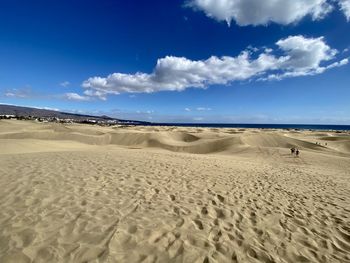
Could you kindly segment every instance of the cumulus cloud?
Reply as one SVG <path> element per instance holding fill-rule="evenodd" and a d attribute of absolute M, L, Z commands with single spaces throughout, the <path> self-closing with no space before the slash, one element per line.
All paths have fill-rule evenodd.
<path fill-rule="evenodd" d="M 206 60 L 193 61 L 183 57 L 175 57 L 169 56 L 159 59 L 153 73 L 149 74 L 140 72 L 133 74 L 114 73 L 105 78 L 101 77 L 93 77 L 83 82 L 82 86 L 86 89 L 85 95 L 93 95 L 95 92 L 99 97 L 108 94 L 133 93 L 150 93 L 160 91 L 181 91 L 190 87 L 204 88 L 208 85 L 215 84 L 226 84 L 230 81 L 235 80 L 244 80 L 249 78 L 270 68 L 273 68 L 278 59 L 272 56 L 261 54 L 256 60 L 251 60 L 249 52 L 245 51 L 236 57 L 224 57 L 220 58 L 213 56 Z"/>
<path fill-rule="evenodd" d="M 350 21 L 350 0 L 339 0 L 339 4 L 340 8 L 343 12 L 346 17 L 347 21 Z"/>
<path fill-rule="evenodd" d="M 225 85 L 235 81 L 241 81 L 255 79 L 263 80 L 282 79 L 287 77 L 291 77 L 313 75 L 322 73 L 328 69 L 344 65 L 348 63 L 348 59 L 344 59 L 340 61 L 334 61 L 338 51 L 328 46 L 323 37 L 315 38 L 308 38 L 300 35 L 298 36 L 292 36 L 276 41 L 276 49 L 261 49 L 260 53 L 245 50 L 235 57 L 226 56 L 220 57 L 213 56 L 205 60 L 191 60 L 184 57 L 179 57 L 167 56 L 158 60 L 154 70 L 151 74 L 139 72 L 134 74 L 114 73 L 106 77 L 92 77 L 83 82 L 82 86 L 85 90 L 83 98 L 92 97 L 96 97 L 102 99 L 106 99 L 107 94 L 136 93 L 149 93 L 161 91 L 182 91 L 188 88 L 206 88 L 211 85 Z M 74 98 L 81 98 L 75 95 Z"/>
<path fill-rule="evenodd" d="M 76 93 L 65 93 L 64 96 L 65 99 L 79 101 L 88 101 L 92 98 L 88 96 L 83 96 Z"/>
<path fill-rule="evenodd" d="M 265 25 L 271 22 L 286 25 L 297 22 L 306 16 L 310 16 L 314 20 L 322 19 L 325 15 L 329 13 L 333 8 L 329 0 L 247 0 L 190 0 L 186 2 L 186 6 L 193 8 L 195 10 L 203 11 L 208 17 L 221 21 L 226 21 L 230 25 L 231 21 L 235 21 L 239 26 L 256 25 Z"/>
<path fill-rule="evenodd" d="M 329 47 L 324 41 L 323 37 L 317 38 L 305 38 L 302 36 L 293 36 L 279 41 L 275 44 L 285 53 L 287 59 L 278 66 L 285 71 L 281 73 L 273 73 L 268 76 L 269 79 L 281 79 L 287 77 L 292 77 L 312 75 L 323 73 L 325 70 L 339 66 L 342 66 L 348 63 L 347 58 L 327 65 L 321 66 L 322 62 L 334 59 L 338 51 Z"/>

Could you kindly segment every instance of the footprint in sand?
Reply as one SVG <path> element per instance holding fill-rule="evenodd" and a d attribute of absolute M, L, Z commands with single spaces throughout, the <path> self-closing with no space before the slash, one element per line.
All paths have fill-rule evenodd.
<path fill-rule="evenodd" d="M 225 198 L 222 196 L 218 194 L 217 193 L 217 197 L 220 202 L 224 202 Z"/>
<path fill-rule="evenodd" d="M 204 206 L 201 210 L 201 214 L 206 215 L 208 214 L 208 209 L 205 207 Z"/>
<path fill-rule="evenodd" d="M 196 219 L 193 221 L 196 226 L 199 230 L 203 230 L 204 228 L 202 222 L 198 219 Z"/>
<path fill-rule="evenodd" d="M 137 226 L 135 225 L 130 225 L 128 228 L 128 232 L 131 234 L 133 234 L 137 232 Z"/>

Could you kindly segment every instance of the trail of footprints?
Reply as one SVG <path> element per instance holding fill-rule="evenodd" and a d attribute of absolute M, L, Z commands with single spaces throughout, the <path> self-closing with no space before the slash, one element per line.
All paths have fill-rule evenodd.
<path fill-rule="evenodd" d="M 350 262 L 350 196 L 345 183 L 344 190 L 338 197 L 343 199 L 343 205 L 336 205 L 332 185 L 340 182 L 325 179 L 320 171 L 319 179 L 294 166 L 278 168 L 268 164 L 257 164 L 243 165 L 211 156 L 199 156 L 168 153 L 175 162 L 169 164 L 156 153 L 145 153 L 133 149 L 133 160 L 119 152 L 111 153 L 98 152 L 93 155 L 81 153 L 63 153 L 37 154 L 35 159 L 26 159 L 26 156 L 2 157 L 0 165 L 12 165 L 12 174 L 2 174 L 0 178 L 11 177 L 12 182 L 0 196 L 0 262 L 215 262 Z M 306 184 L 312 197 L 304 193 Z M 290 176 L 281 179 L 288 170 Z M 78 168 L 80 173 L 71 173 Z M 48 155 L 56 155 L 48 160 Z M 196 170 L 192 167 L 202 167 Z M 55 198 L 51 194 L 54 190 Z"/>

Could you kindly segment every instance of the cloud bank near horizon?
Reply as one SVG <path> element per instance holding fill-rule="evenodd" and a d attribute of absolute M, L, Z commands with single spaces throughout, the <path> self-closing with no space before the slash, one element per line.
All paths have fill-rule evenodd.
<path fill-rule="evenodd" d="M 300 35 L 296 36 L 290 36 L 284 39 L 277 41 L 275 49 L 254 49 L 248 48 L 235 57 L 227 56 L 219 57 L 213 56 L 205 60 L 192 60 L 182 57 L 167 56 L 158 60 L 152 74 L 138 72 L 134 74 L 114 73 L 106 77 L 92 77 L 83 82 L 81 86 L 85 89 L 84 95 L 72 94 L 67 95 L 67 99 L 78 100 L 88 100 L 91 98 L 97 98 L 105 100 L 108 94 L 137 93 L 150 93 L 162 91 L 182 91 L 188 88 L 200 88 L 204 89 L 211 85 L 226 85 L 235 81 L 258 80 L 280 80 L 285 78 L 320 74 L 329 69 L 342 66 L 348 64 L 348 58 L 340 59 L 336 58 L 338 51 L 330 47 L 325 41 L 323 37 L 315 38 L 309 38 Z"/>
<path fill-rule="evenodd" d="M 185 5 L 197 11 L 202 11 L 209 17 L 219 21 L 225 21 L 229 26 L 233 21 L 240 26 L 253 26 L 266 25 L 270 23 L 275 23 L 283 25 L 287 25 L 299 22 L 303 17 L 310 16 L 314 20 L 321 20 L 337 6 L 338 6 L 345 16 L 348 21 L 350 20 L 350 0 L 263 0 L 265 1 L 257 0 L 188 0 Z"/>

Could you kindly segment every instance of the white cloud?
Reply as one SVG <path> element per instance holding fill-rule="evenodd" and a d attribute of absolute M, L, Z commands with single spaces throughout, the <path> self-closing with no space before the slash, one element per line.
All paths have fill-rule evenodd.
<path fill-rule="evenodd" d="M 211 111 L 212 109 L 211 108 L 201 107 L 197 107 L 196 110 L 199 111 Z"/>
<path fill-rule="evenodd" d="M 335 62 L 331 64 L 326 67 L 325 68 L 325 69 L 329 69 L 337 67 L 340 67 L 348 64 L 349 63 L 349 59 L 347 58 L 343 59 L 341 61 Z"/>
<path fill-rule="evenodd" d="M 213 56 L 206 60 L 193 61 L 183 57 L 175 57 L 169 56 L 159 59 L 153 73 L 149 74 L 143 73 L 130 74 L 116 73 L 110 75 L 105 78 L 99 77 L 93 77 L 83 82 L 82 86 L 87 89 L 84 95 L 92 95 L 97 92 L 99 96 L 109 94 L 132 93 L 149 93 L 161 91 L 182 91 L 189 87 L 204 88 L 208 85 L 215 84 L 226 84 L 230 81 L 235 80 L 244 80 L 251 77 L 272 67 L 276 62 L 274 57 L 263 54 L 256 60 L 250 60 L 249 53 L 245 51 L 236 57 L 224 57 L 220 58 Z"/>
<path fill-rule="evenodd" d="M 65 93 L 64 96 L 65 99 L 79 101 L 88 101 L 92 98 L 88 96 L 83 96 L 76 93 Z"/>
<path fill-rule="evenodd" d="M 235 81 L 239 81 L 255 79 L 265 80 L 279 79 L 290 77 L 313 75 L 322 73 L 326 70 L 336 66 L 341 66 L 347 64 L 348 60 L 328 62 L 336 58 L 337 50 L 333 49 L 326 44 L 323 37 L 315 38 L 307 38 L 303 36 L 292 36 L 276 41 L 276 49 L 264 49 L 259 53 L 255 53 L 245 50 L 235 57 L 226 56 L 220 57 L 213 56 L 205 60 L 194 61 L 183 57 L 179 57 L 167 56 L 158 60 L 154 70 L 150 74 L 139 72 L 132 74 L 115 73 L 105 77 L 93 77 L 83 82 L 82 86 L 86 89 L 84 99 L 87 97 L 96 97 L 102 99 L 106 99 L 107 94 L 134 93 L 149 93 L 163 91 L 182 91 L 188 88 L 205 88 L 211 85 L 225 85 Z"/>
<path fill-rule="evenodd" d="M 15 89 L 17 88 L 11 89 L 9 89 L 5 91 L 3 95 L 6 97 L 19 98 L 23 99 L 27 98 L 31 98 L 37 95 L 37 94 L 34 93 L 30 86 L 28 86 L 24 88 Z"/>
<path fill-rule="evenodd" d="M 338 0 L 338 1 L 340 8 L 343 12 L 346 17 L 347 21 L 350 21 L 350 0 Z"/>
<path fill-rule="evenodd" d="M 16 97 L 16 94 L 12 92 L 7 92 L 3 95 L 5 95 L 5 97 Z M 20 95 L 19 97 L 21 97 Z"/>
<path fill-rule="evenodd" d="M 70 82 L 68 81 L 63 81 L 65 82 L 61 82 L 60 85 L 60 86 L 64 87 L 68 87 L 70 84 Z"/>
<path fill-rule="evenodd" d="M 95 89 L 94 90 L 92 89 L 87 89 L 89 90 L 85 90 L 83 94 L 87 96 L 83 96 L 87 98 L 92 97 L 96 97 L 101 100 L 106 100 L 106 92 Z"/>
<path fill-rule="evenodd" d="M 334 49 L 331 49 L 324 41 L 323 37 L 317 38 L 305 38 L 302 36 L 294 36 L 281 40 L 276 43 L 282 51 L 284 51 L 287 59 L 278 66 L 285 71 L 281 73 L 273 73 L 268 76 L 269 79 L 281 79 L 287 77 L 293 77 L 300 76 L 313 75 L 322 73 L 326 70 L 332 68 L 337 64 L 340 66 L 347 64 L 346 60 L 341 63 L 337 62 L 323 66 L 321 66 L 321 63 L 333 59 L 338 52 Z"/>
<path fill-rule="evenodd" d="M 192 119 L 195 121 L 201 121 L 205 119 L 202 117 L 196 117 Z"/>
<path fill-rule="evenodd" d="M 41 109 L 55 111 L 59 111 L 61 110 L 57 108 L 45 107 L 31 106 L 30 107 L 32 108 Z"/>
<path fill-rule="evenodd" d="M 136 113 L 139 114 L 144 114 L 149 115 L 154 113 L 154 111 L 153 110 L 149 110 L 143 111 L 137 110 Z"/>
<path fill-rule="evenodd" d="M 210 111 L 213 109 L 206 107 L 198 107 L 194 109 L 196 111 Z M 185 108 L 184 110 L 188 112 L 190 112 L 193 110 L 191 108 Z"/>
<path fill-rule="evenodd" d="M 306 16 L 310 16 L 314 20 L 321 19 L 332 10 L 332 5 L 330 4 L 330 0 L 188 0 L 186 6 L 191 7 L 195 10 L 203 11 L 208 17 L 221 21 L 226 21 L 229 26 L 232 20 L 241 26 L 254 25 L 266 25 L 271 22 L 286 25 L 297 22 Z M 348 0 L 340 0 L 338 1 L 348 2 Z"/>

